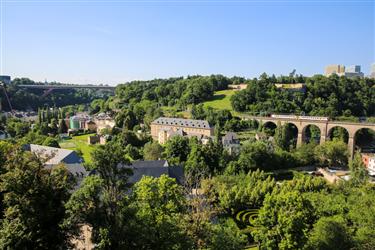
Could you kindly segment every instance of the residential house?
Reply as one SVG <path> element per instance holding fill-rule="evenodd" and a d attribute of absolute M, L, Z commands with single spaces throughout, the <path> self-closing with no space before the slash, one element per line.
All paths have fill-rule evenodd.
<path fill-rule="evenodd" d="M 223 137 L 222 138 L 222 142 L 223 148 L 227 150 L 229 153 L 230 154 L 238 154 L 240 151 L 240 141 L 238 138 L 237 134 L 233 132 L 229 132 Z"/>
<path fill-rule="evenodd" d="M 115 127 L 115 121 L 109 114 L 103 113 L 99 113 L 101 114 L 96 115 L 93 120 L 95 122 L 96 126 L 96 130 L 98 134 L 102 134 L 103 130 L 107 130 L 106 129 L 110 130 Z"/>

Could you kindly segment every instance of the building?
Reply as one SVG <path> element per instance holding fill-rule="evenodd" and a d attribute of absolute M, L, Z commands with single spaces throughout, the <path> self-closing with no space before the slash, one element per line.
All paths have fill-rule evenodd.
<path fill-rule="evenodd" d="M 229 84 L 228 87 L 229 89 L 238 90 L 236 91 L 241 90 L 242 90 L 246 89 L 248 85 L 246 84 Z"/>
<path fill-rule="evenodd" d="M 84 129 L 89 131 L 91 132 L 95 132 L 97 130 L 97 126 L 95 122 L 93 120 L 90 120 L 86 121 L 84 126 L 86 127 Z"/>
<path fill-rule="evenodd" d="M 177 183 L 183 184 L 184 179 L 184 175 L 183 168 L 179 166 L 169 166 L 168 161 L 164 160 L 157 160 L 153 161 L 136 161 L 129 165 L 124 166 L 130 169 L 133 171 L 133 175 L 130 176 L 128 180 L 129 183 L 133 184 L 141 180 L 143 176 L 149 176 L 157 178 L 164 174 L 172 178 L 176 179 Z"/>
<path fill-rule="evenodd" d="M 70 174 L 75 178 L 77 182 L 75 188 L 76 189 L 79 187 L 85 177 L 89 175 L 89 171 L 88 171 L 82 166 L 83 160 L 75 151 L 71 150 L 64 149 L 51 147 L 32 144 L 24 144 L 24 150 L 34 153 L 45 162 L 45 169 L 51 169 L 59 165 L 59 164 L 63 164 Z"/>
<path fill-rule="evenodd" d="M 99 143 L 99 144 L 103 145 L 107 143 L 107 141 L 111 139 L 111 136 L 109 135 L 92 135 L 94 136 L 89 136 L 88 139 L 88 144 L 92 145 L 95 144 Z"/>
<path fill-rule="evenodd" d="M 361 71 L 361 66 L 359 65 L 352 65 L 350 66 L 349 66 L 345 68 L 345 73 L 343 74 L 347 77 L 363 77 L 364 75 Z"/>
<path fill-rule="evenodd" d="M 92 119 L 87 115 L 85 114 L 78 114 L 69 118 L 69 130 L 72 131 L 85 130 L 87 126 L 86 123 Z"/>
<path fill-rule="evenodd" d="M 345 67 L 344 65 L 327 65 L 325 69 L 325 76 L 329 76 L 333 74 L 337 74 L 338 76 L 355 77 L 363 77 L 364 75 L 361 71 L 361 66 L 359 65 L 353 65 Z"/>
<path fill-rule="evenodd" d="M 100 142 L 100 136 L 96 135 L 92 135 L 94 136 L 90 136 L 86 139 L 89 140 L 86 142 L 90 145 L 96 144 Z"/>
<path fill-rule="evenodd" d="M 362 158 L 362 160 L 370 175 L 375 175 L 375 154 L 361 154 Z"/>
<path fill-rule="evenodd" d="M 238 154 L 240 151 L 240 141 L 238 138 L 237 134 L 232 132 L 228 132 L 222 139 L 222 144 L 224 149 L 226 149 L 229 153 L 230 154 Z"/>
<path fill-rule="evenodd" d="M 10 136 L 6 131 L 0 130 L 0 140 L 6 140 L 4 139 L 10 138 Z"/>
<path fill-rule="evenodd" d="M 305 92 L 306 90 L 306 85 L 303 83 L 276 83 L 275 86 L 278 89 L 282 89 L 293 92 Z"/>
<path fill-rule="evenodd" d="M 343 65 L 329 65 L 325 67 L 325 76 L 329 76 L 333 74 L 336 74 L 340 76 L 344 75 L 345 71 L 345 66 Z"/>
<path fill-rule="evenodd" d="M 374 79 L 375 79 L 375 64 L 374 62 L 371 66 L 370 73 L 370 77 Z"/>
<path fill-rule="evenodd" d="M 212 137 L 214 133 L 214 127 L 211 127 L 207 121 L 203 120 L 199 120 L 176 118 L 172 118 L 160 117 L 151 123 L 151 134 L 154 140 L 157 140 L 160 144 L 164 144 L 168 139 L 176 135 L 185 136 L 197 136 L 198 138 L 207 137 Z"/>
<path fill-rule="evenodd" d="M 75 151 L 71 150 L 51 147 L 33 144 L 28 144 L 24 146 L 25 151 L 30 151 L 36 154 L 41 158 L 46 161 L 45 164 L 47 166 L 52 165 L 56 165 L 61 163 L 68 164 L 78 164 L 83 163 L 83 160 Z"/>
<path fill-rule="evenodd" d="M 5 83 L 3 84 L 7 85 L 11 84 L 11 77 L 6 75 L 0 75 L 0 82 Z"/>
<path fill-rule="evenodd" d="M 110 130 L 115 127 L 115 120 L 109 115 L 105 113 L 100 113 L 94 117 L 93 121 L 96 125 L 96 130 L 98 134 L 102 134 L 100 133 L 104 132 L 102 131 L 107 129 Z"/>

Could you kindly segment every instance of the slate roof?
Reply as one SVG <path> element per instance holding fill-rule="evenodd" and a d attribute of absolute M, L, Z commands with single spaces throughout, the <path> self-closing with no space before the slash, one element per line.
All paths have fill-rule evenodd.
<path fill-rule="evenodd" d="M 135 161 L 130 165 L 124 166 L 133 170 L 133 174 L 128 178 L 129 183 L 135 183 L 139 181 L 143 176 L 149 176 L 157 178 L 164 174 L 172 178 L 175 178 L 178 183 L 182 184 L 184 177 L 183 168 L 179 166 L 169 166 L 168 161 L 164 160 L 157 160 L 153 161 Z"/>
<path fill-rule="evenodd" d="M 222 142 L 223 146 L 227 146 L 233 144 L 240 144 L 240 142 L 236 133 L 230 132 L 229 132 L 222 138 Z"/>
<path fill-rule="evenodd" d="M 85 169 L 81 164 L 76 163 L 74 164 L 64 164 L 65 168 L 74 176 L 76 177 L 83 178 L 89 175 L 90 172 Z M 57 166 L 53 165 L 48 165 L 44 167 L 47 169 L 52 169 Z"/>
<path fill-rule="evenodd" d="M 232 132 L 228 132 L 223 138 L 223 140 L 229 141 L 233 141 L 238 140 L 238 137 L 236 133 Z"/>
<path fill-rule="evenodd" d="M 130 167 L 135 168 L 146 168 L 151 167 L 155 168 L 160 167 L 167 167 L 169 166 L 168 161 L 164 160 L 154 160 L 152 161 L 134 161 L 130 166 Z"/>
<path fill-rule="evenodd" d="M 37 154 L 38 155 L 44 158 L 48 159 L 45 164 L 48 165 L 55 165 L 61 163 L 72 164 L 77 163 L 81 163 L 83 162 L 82 158 L 79 157 L 75 151 L 66 149 L 57 148 L 39 145 L 33 144 L 29 144 L 25 145 L 25 150 L 27 150 Z"/>
<path fill-rule="evenodd" d="M 208 122 L 204 120 L 197 120 L 189 119 L 175 118 L 159 117 L 159 118 L 153 121 L 152 124 L 167 125 L 172 125 L 184 127 L 203 128 L 210 128 L 210 126 Z"/>

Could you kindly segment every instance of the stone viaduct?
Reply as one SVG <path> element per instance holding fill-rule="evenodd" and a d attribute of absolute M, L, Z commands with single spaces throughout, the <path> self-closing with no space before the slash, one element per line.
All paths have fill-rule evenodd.
<path fill-rule="evenodd" d="M 274 125 L 281 124 L 281 125 L 288 124 L 292 124 L 296 127 L 298 131 L 297 142 L 297 147 L 301 145 L 305 140 L 305 132 L 306 128 L 310 125 L 314 125 L 320 129 L 320 144 L 324 143 L 328 139 L 332 129 L 336 127 L 341 127 L 345 129 L 348 133 L 349 137 L 348 142 L 348 147 L 350 155 L 353 156 L 354 152 L 355 140 L 355 136 L 358 131 L 365 128 L 375 131 L 375 123 L 364 123 L 347 122 L 330 120 L 325 117 L 304 116 L 286 115 L 273 115 L 269 117 L 249 116 L 243 116 L 243 119 L 250 120 L 248 119 L 256 120 L 263 125 L 270 122 L 276 124 Z"/>

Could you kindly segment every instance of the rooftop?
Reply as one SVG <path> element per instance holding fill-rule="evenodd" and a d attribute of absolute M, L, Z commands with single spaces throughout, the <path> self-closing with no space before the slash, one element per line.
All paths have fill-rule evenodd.
<path fill-rule="evenodd" d="M 130 167 L 135 168 L 139 168 L 156 167 L 168 167 L 169 165 L 167 161 L 165 160 L 154 160 L 152 161 L 134 161 L 130 166 Z"/>
<path fill-rule="evenodd" d="M 79 163 L 78 161 L 82 160 L 77 157 L 72 157 L 76 159 L 68 159 L 73 162 L 65 162 L 65 160 L 69 157 L 73 155 L 76 155 L 76 152 L 72 150 L 57 148 L 39 145 L 33 144 L 27 144 L 29 145 L 25 145 L 25 149 L 32 152 L 37 154 L 39 156 L 47 160 L 45 164 L 48 165 L 55 165 L 63 162 L 68 163 Z"/>
<path fill-rule="evenodd" d="M 189 119 L 175 118 L 159 117 L 159 118 L 153 121 L 152 124 L 169 125 L 174 125 L 184 127 L 207 128 L 210 128 L 210 126 L 208 122 L 204 120 L 197 120 Z"/>
<path fill-rule="evenodd" d="M 157 178 L 164 174 L 176 179 L 179 184 L 183 183 L 184 175 L 182 166 L 169 166 L 168 161 L 166 160 L 156 160 L 152 161 L 135 161 L 130 164 L 132 165 L 127 165 L 124 167 L 132 169 L 133 175 L 129 176 L 128 183 L 135 183 L 142 179 L 143 176 L 149 176 Z"/>

